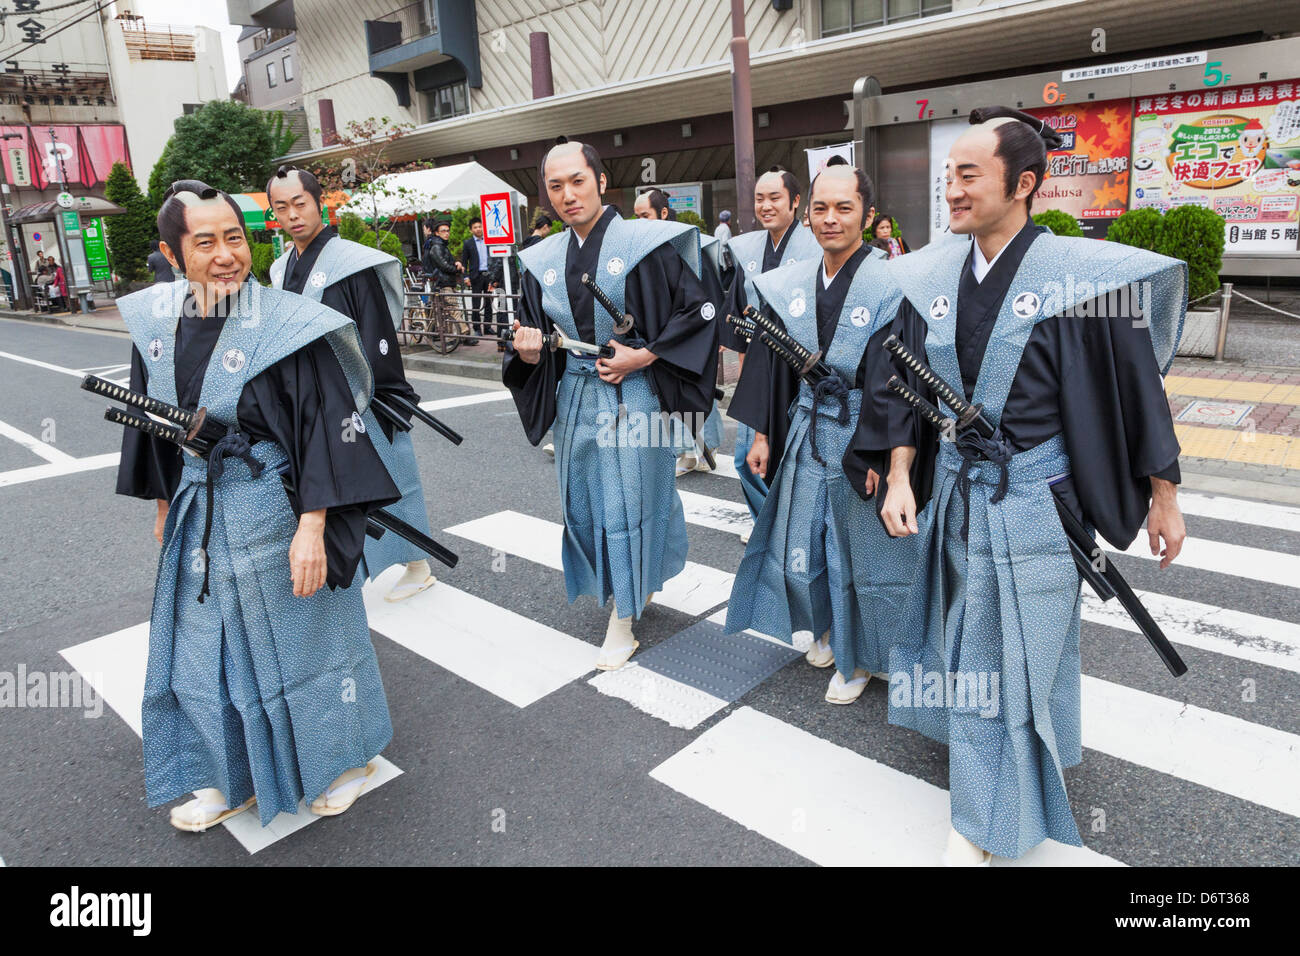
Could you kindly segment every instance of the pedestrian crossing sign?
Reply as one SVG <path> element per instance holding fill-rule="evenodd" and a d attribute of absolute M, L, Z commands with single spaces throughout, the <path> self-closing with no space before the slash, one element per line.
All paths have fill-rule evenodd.
<path fill-rule="evenodd" d="M 484 240 L 487 245 L 498 244 L 508 245 L 515 242 L 514 227 L 511 206 L 510 193 L 483 194 L 480 197 L 481 217 L 483 222 Z"/>

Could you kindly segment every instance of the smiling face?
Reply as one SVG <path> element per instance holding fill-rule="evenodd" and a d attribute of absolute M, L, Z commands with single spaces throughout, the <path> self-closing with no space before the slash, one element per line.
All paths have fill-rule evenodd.
<path fill-rule="evenodd" d="M 758 179 L 755 186 L 755 216 L 763 228 L 776 235 L 783 234 L 794 220 L 799 198 L 790 196 L 780 173 L 768 172 Z"/>
<path fill-rule="evenodd" d="M 189 206 L 185 209 L 186 232 L 181 238 L 181 257 L 185 264 L 184 274 L 195 290 L 196 296 L 210 307 L 211 303 L 238 290 L 251 271 L 251 252 L 242 225 L 229 205 L 223 200 L 213 200 Z M 163 241 L 160 248 L 174 267 L 179 268 L 175 252 Z"/>
<path fill-rule="evenodd" d="M 862 243 L 863 216 L 864 212 L 862 198 L 858 193 L 856 170 L 847 166 L 826 167 L 816 178 L 809 205 L 809 225 L 816 239 L 826 252 L 836 254 L 849 251 Z"/>
<path fill-rule="evenodd" d="M 315 199 L 305 190 L 296 171 L 291 171 L 286 176 L 273 178 L 268 195 L 272 210 L 277 220 L 295 242 L 308 242 L 323 228 L 320 208 Z"/>
<path fill-rule="evenodd" d="M 998 142 L 994 129 L 997 121 L 991 121 L 964 132 L 955 142 L 948 156 L 946 198 L 949 205 L 951 233 L 981 235 L 993 231 L 1010 217 L 1017 216 L 1021 201 L 1025 200 L 1034 187 L 1034 173 L 1027 171 L 1021 173 L 1015 191 L 1008 197 L 1005 187 L 1005 166 L 996 153 Z"/>
<path fill-rule="evenodd" d="M 581 143 L 572 142 L 553 147 L 545 160 L 544 181 L 550 206 L 568 226 L 584 227 L 600 216 L 603 208 L 602 196 L 607 181 L 603 174 L 597 177 L 581 151 Z"/>

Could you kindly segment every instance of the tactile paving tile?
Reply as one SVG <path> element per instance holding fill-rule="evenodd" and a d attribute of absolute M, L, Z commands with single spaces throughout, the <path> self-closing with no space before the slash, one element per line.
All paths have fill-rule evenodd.
<path fill-rule="evenodd" d="M 776 671 L 802 655 L 799 651 L 747 633 L 726 634 L 722 626 L 704 619 L 639 655 L 635 660 L 642 667 L 730 702 L 736 700 Z"/>

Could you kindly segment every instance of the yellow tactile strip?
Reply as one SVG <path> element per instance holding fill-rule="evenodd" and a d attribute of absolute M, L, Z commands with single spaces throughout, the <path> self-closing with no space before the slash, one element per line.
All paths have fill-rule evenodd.
<path fill-rule="evenodd" d="M 1196 457 L 1300 469 L 1300 438 L 1282 435 L 1275 435 L 1241 429 L 1214 428 L 1175 423 L 1175 430 L 1183 456 Z"/>
<path fill-rule="evenodd" d="M 1300 405 L 1300 385 L 1269 382 L 1252 382 L 1194 376 L 1184 376 L 1170 375 L 1165 378 L 1165 387 L 1167 394 L 1189 397 L 1230 400 L 1245 402 Z"/>

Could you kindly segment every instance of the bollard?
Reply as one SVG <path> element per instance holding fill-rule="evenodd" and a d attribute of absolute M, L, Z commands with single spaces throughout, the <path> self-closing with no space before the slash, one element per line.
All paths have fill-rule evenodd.
<path fill-rule="evenodd" d="M 1224 361 L 1224 356 L 1228 326 L 1233 284 L 1224 282 L 1222 298 L 1222 306 L 1218 329 L 1216 349 L 1214 360 L 1220 363 Z"/>

